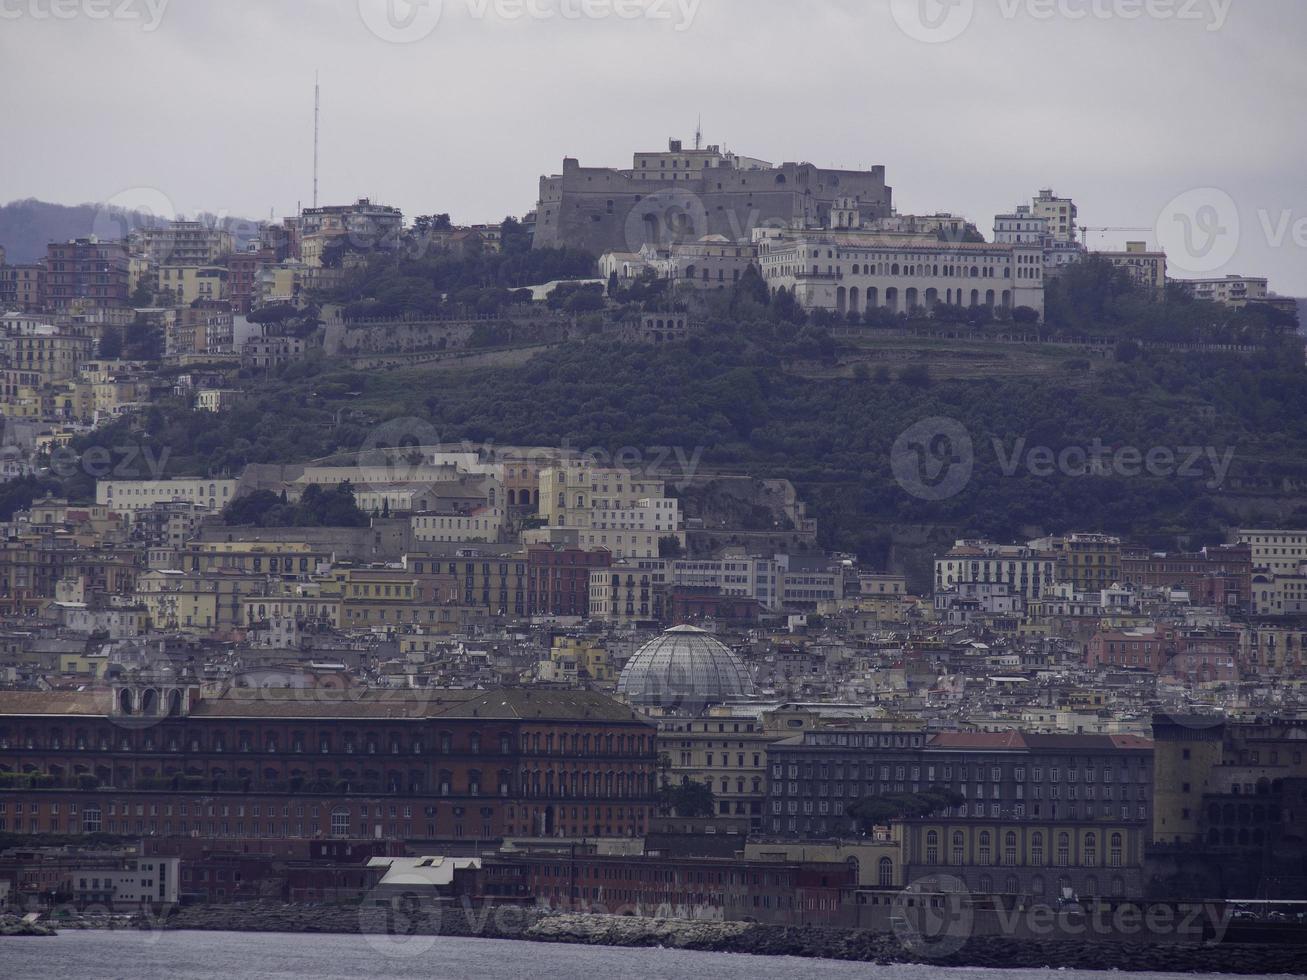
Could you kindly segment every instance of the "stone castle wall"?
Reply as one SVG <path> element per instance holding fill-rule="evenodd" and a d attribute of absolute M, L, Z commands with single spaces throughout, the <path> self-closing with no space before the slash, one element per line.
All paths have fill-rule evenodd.
<path fill-rule="evenodd" d="M 867 171 L 831 170 L 808 164 L 787 163 L 770 170 L 744 171 L 716 168 L 705 171 L 700 179 L 680 181 L 643 179 L 612 168 L 582 168 L 576 160 L 565 159 L 563 175 L 541 178 L 534 244 L 538 247 L 577 247 L 599 254 L 609 251 L 638 251 L 643 244 L 695 241 L 707 235 L 721 235 L 731 240 L 748 239 L 755 227 L 806 226 L 825 222 L 837 197 L 856 197 L 861 201 L 864 219 L 889 216 L 892 206 L 892 189 L 886 185 L 884 167 L 876 166 Z"/>

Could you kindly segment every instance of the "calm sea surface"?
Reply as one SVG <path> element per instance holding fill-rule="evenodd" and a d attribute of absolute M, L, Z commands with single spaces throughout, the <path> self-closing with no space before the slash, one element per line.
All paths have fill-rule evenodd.
<path fill-rule="evenodd" d="M 818 980 L 859 977 L 880 980 L 1105 980 L 1112 974 L 1071 971 L 946 970 L 920 966 L 884 967 L 824 960 L 763 957 L 653 949 L 627 949 L 471 939 L 420 937 L 407 941 L 389 937 L 198 932 L 139 933 L 135 932 L 68 931 L 55 938 L 0 938 L 0 976 L 8 980 L 192 980 L 203 978 L 274 980 L 369 980 L 373 978 L 422 978 L 428 980 L 519 980 L 548 977 L 564 980 L 603 980 L 629 977 L 638 980 Z M 1116 979 L 1155 980 L 1171 976 L 1200 980 L 1200 975 L 1115 974 Z"/>

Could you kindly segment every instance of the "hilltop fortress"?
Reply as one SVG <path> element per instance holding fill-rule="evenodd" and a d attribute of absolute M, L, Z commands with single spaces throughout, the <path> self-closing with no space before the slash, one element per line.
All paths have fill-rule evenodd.
<path fill-rule="evenodd" d="M 685 150 L 680 140 L 670 140 L 667 152 L 636 153 L 630 170 L 582 167 L 575 158 L 565 158 L 561 175 L 541 177 L 534 240 L 536 247 L 578 247 L 600 254 L 610 251 L 637 251 L 643 246 L 697 241 L 707 235 L 720 235 L 731 241 L 749 240 L 757 227 L 828 227 L 831 208 L 838 198 L 858 200 L 864 222 L 886 217 L 892 213 L 892 189 L 886 185 L 883 165 L 863 171 L 823 169 L 808 163 L 784 163 L 779 165 L 722 151 L 718 145 Z"/>

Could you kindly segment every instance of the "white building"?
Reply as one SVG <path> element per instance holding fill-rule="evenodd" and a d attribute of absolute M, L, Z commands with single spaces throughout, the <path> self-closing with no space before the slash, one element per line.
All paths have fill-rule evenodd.
<path fill-rule="evenodd" d="M 414 516 L 411 520 L 413 541 L 418 542 L 479 542 L 494 543 L 499 541 L 503 522 L 503 508 L 492 508 L 487 506 L 466 514 L 435 514 Z"/>
<path fill-rule="evenodd" d="M 685 546 L 678 501 L 665 495 L 664 480 L 647 478 L 630 470 L 574 466 L 548 468 L 540 472 L 540 513 L 547 520 L 549 529 L 575 529 L 579 546 L 587 550 L 604 548 L 612 552 L 614 559 L 659 557 L 659 540 L 665 537 L 675 537 L 680 545 Z"/>
<path fill-rule="evenodd" d="M 1043 247 L 1052 239 L 1047 218 L 1035 215 L 1031 206 L 1018 206 L 1013 213 L 994 216 L 994 242 L 998 244 L 1037 244 Z"/>
<path fill-rule="evenodd" d="M 1032 202 L 1031 212 L 1037 218 L 1045 219 L 1049 234 L 1054 242 L 1066 244 L 1078 242 L 1078 209 L 1071 198 L 1056 197 L 1052 189 L 1041 189 L 1038 196 Z"/>
<path fill-rule="evenodd" d="M 939 304 L 1013 309 L 1021 307 L 1033 308 L 1042 320 L 1044 308 L 1044 250 L 1040 244 L 1003 244 L 941 241 L 927 234 L 892 234 L 862 228 L 856 200 L 841 199 L 832 210 L 832 230 L 795 230 L 759 229 L 755 234 L 762 276 L 772 291 L 786 287 L 805 310 L 822 309 L 842 314 L 882 308 L 893 314 L 930 309 Z"/>
<path fill-rule="evenodd" d="M 1302 563 L 1307 562 L 1307 531 L 1256 529 L 1248 529 L 1239 531 L 1237 543 L 1250 547 L 1253 571 L 1268 571 L 1277 575 L 1296 575 Z"/>
<path fill-rule="evenodd" d="M 784 555 L 768 558 L 746 556 L 741 554 L 711 559 L 677 559 L 669 563 L 669 580 L 675 586 L 718 589 L 721 595 L 754 599 L 771 612 L 781 609 L 783 581 L 787 565 Z"/>
<path fill-rule="evenodd" d="M 1291 573 L 1255 572 L 1252 578 L 1253 615 L 1270 617 L 1285 616 L 1301 616 L 1307 614 L 1307 561 Z"/>
<path fill-rule="evenodd" d="M 238 481 L 234 479 L 207 479 L 195 477 L 166 480 L 99 480 L 96 486 L 96 502 L 109 507 L 110 511 L 130 515 L 160 502 L 178 501 L 189 502 L 213 512 L 220 512 L 237 494 Z"/>
<path fill-rule="evenodd" d="M 1221 278 L 1182 280 L 1178 282 L 1196 298 L 1232 306 L 1241 306 L 1250 301 L 1256 302 L 1267 299 L 1269 295 L 1269 280 L 1265 278 L 1231 275 Z"/>
<path fill-rule="evenodd" d="M 1049 592 L 1056 582 L 1057 558 L 1055 554 L 1017 545 L 997 545 L 986 541 L 957 541 L 954 548 L 934 562 L 936 592 L 954 589 L 964 585 L 989 583 L 1005 584 L 1028 600 L 1038 599 Z"/>
<path fill-rule="evenodd" d="M 180 857 L 143 856 L 126 858 L 120 868 L 92 868 L 70 871 L 74 902 L 80 907 L 95 905 L 110 908 L 116 911 L 132 911 L 147 907 L 178 904 L 180 888 Z M 89 812 L 83 815 L 84 824 L 92 817 Z M 94 820 L 99 821 L 98 805 Z"/>

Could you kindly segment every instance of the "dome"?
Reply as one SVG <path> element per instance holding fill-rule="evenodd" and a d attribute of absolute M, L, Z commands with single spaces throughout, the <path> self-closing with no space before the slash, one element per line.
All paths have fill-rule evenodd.
<path fill-rule="evenodd" d="M 747 668 L 736 654 L 705 631 L 691 626 L 677 626 L 643 645 L 627 663 L 618 680 L 617 693 L 638 706 L 698 711 L 710 704 L 719 703 L 733 697 L 753 694 L 753 684 Z"/>

